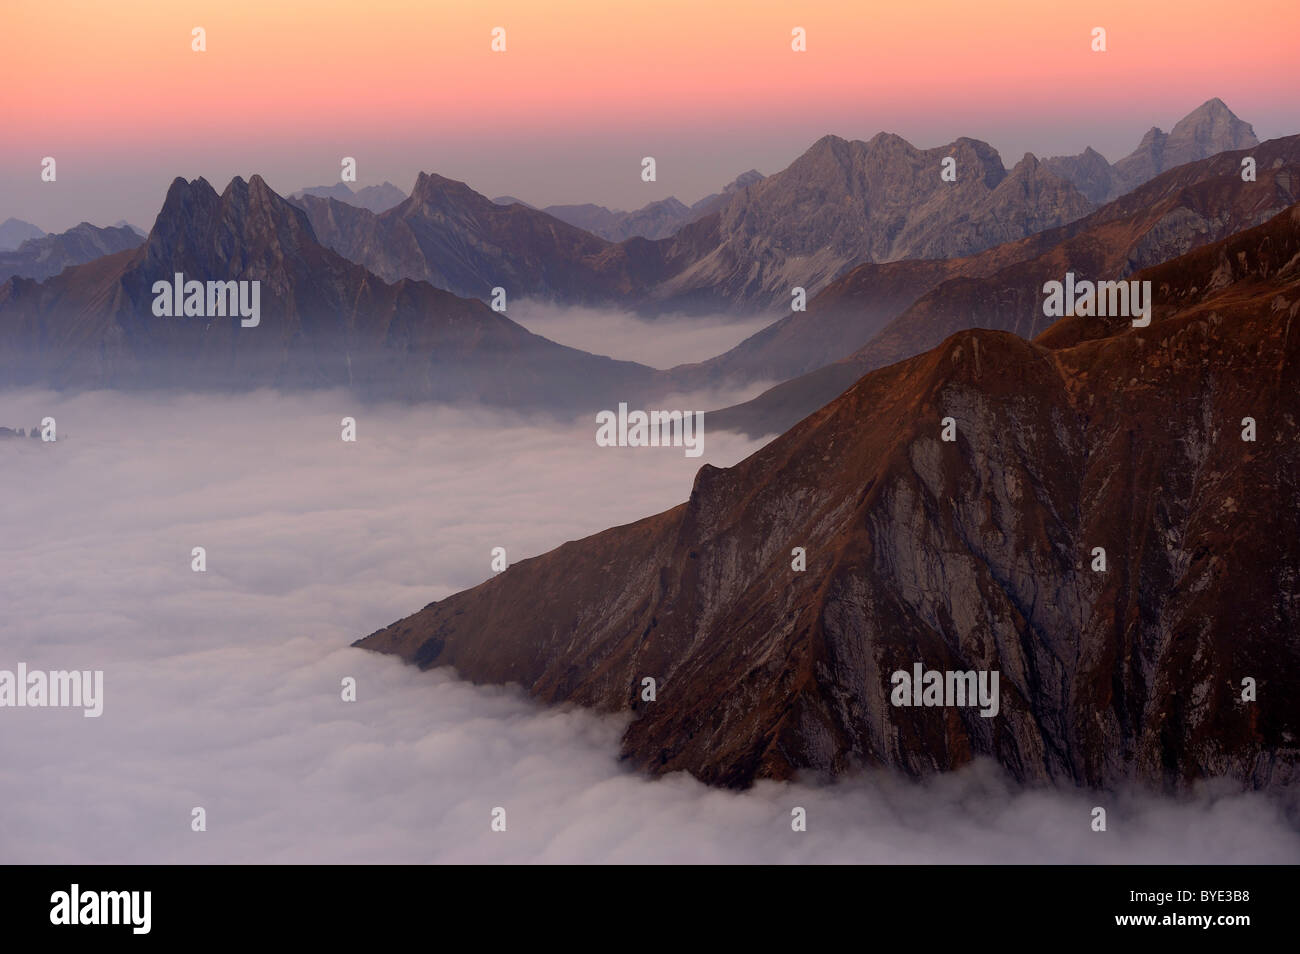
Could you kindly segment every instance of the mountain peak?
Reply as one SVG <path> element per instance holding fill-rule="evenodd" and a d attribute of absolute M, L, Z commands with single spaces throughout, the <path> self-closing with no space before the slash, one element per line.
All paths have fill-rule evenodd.
<path fill-rule="evenodd" d="M 1222 99 L 1217 97 L 1213 97 L 1206 101 L 1190 113 L 1185 118 L 1200 115 L 1214 116 L 1219 115 L 1225 115 L 1234 119 L 1239 119 L 1235 115 Z"/>
<path fill-rule="evenodd" d="M 721 194 L 724 196 L 729 196 L 765 178 L 758 170 L 751 169 L 736 177 L 733 181 L 724 187 Z"/>
<path fill-rule="evenodd" d="M 201 176 L 193 180 L 188 180 L 179 176 L 172 181 L 169 187 L 164 200 L 164 209 L 169 202 L 207 194 L 216 195 L 215 191 L 209 182 Z"/>
<path fill-rule="evenodd" d="M 174 180 L 146 242 L 145 255 L 151 266 L 218 272 L 239 270 L 254 259 L 269 261 L 318 242 L 304 213 L 274 192 L 259 174 L 247 180 L 235 175 L 220 195 L 201 177 L 189 183 L 180 177 Z"/>
<path fill-rule="evenodd" d="M 1178 163 L 1199 159 L 1213 153 L 1251 147 L 1259 143 L 1251 125 L 1240 120 L 1218 97 L 1208 100 L 1177 123 L 1169 135 L 1168 148 L 1174 150 Z"/>
<path fill-rule="evenodd" d="M 465 198 L 478 195 L 466 183 L 451 179 L 435 173 L 429 173 L 421 171 L 418 176 L 409 198 L 418 206 L 443 203 L 450 197 Z"/>
<path fill-rule="evenodd" d="M 913 153 L 917 151 L 916 147 L 903 137 L 895 133 L 880 131 L 866 142 L 867 152 L 875 154 L 884 153 L 888 154 Z"/>

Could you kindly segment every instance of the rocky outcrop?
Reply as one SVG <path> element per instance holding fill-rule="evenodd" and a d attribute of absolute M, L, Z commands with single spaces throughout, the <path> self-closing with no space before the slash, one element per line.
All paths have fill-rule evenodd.
<path fill-rule="evenodd" d="M 1300 757 L 1300 594 L 1300 206 L 1270 222 L 1133 276 L 1154 283 L 1156 308 L 1150 327 L 1134 328 L 1127 319 L 1067 318 L 1033 342 L 1001 331 L 961 331 L 931 351 L 869 374 L 827 406 L 734 468 L 701 468 L 689 501 L 672 510 L 559 547 L 367 636 L 357 644 L 425 667 L 450 666 L 474 681 L 515 682 L 546 702 L 572 702 L 634 716 L 622 743 L 627 757 L 654 774 L 683 769 L 710 783 L 734 786 L 806 772 L 836 775 L 862 765 L 889 764 L 918 775 L 951 769 L 988 754 L 1021 779 L 1108 787 L 1130 780 L 1175 790 L 1204 777 L 1227 776 L 1245 787 L 1272 788 L 1295 781 Z M 943 670 L 999 671 L 1001 708 L 992 719 L 964 707 L 894 707 L 890 674 L 916 665 Z M 791 569 L 795 547 L 806 550 L 807 570 Z M 1257 681 L 1258 698 L 1242 701 L 1244 679 Z M 641 697 L 646 676 L 658 682 L 655 701 Z M 1258 424 L 1257 440 L 1242 441 L 1247 416 Z M 955 422 L 955 441 L 942 440 L 943 419 Z"/>

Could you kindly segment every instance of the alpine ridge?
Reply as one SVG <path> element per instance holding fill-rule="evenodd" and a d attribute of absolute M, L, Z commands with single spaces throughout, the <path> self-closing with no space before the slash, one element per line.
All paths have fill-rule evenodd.
<path fill-rule="evenodd" d="M 1131 781 L 1172 791 L 1220 775 L 1248 788 L 1277 788 L 1296 780 L 1300 754 L 1300 630 L 1295 582 L 1300 578 L 1300 333 L 1300 205 L 1261 225 L 1135 274 L 1155 288 L 1154 321 L 1139 330 L 1123 319 L 1063 318 L 1032 342 L 1005 331 L 963 330 L 927 352 L 870 373 L 829 404 L 733 468 L 701 467 L 689 500 L 672 510 L 559 547 L 357 641 L 423 667 L 448 665 L 475 682 L 516 682 L 544 702 L 570 702 L 633 715 L 623 741 L 625 755 L 652 773 L 686 770 L 706 782 L 733 787 L 804 772 L 834 776 L 864 765 L 890 764 L 914 775 L 949 770 L 984 754 L 1024 781 L 1112 787 Z M 988 720 L 971 709 L 892 707 L 889 674 L 918 663 L 929 669 L 999 671 L 1000 714 Z M 658 681 L 657 700 L 642 703 L 638 689 L 647 675 Z M 1240 698 L 1246 677 L 1265 685 L 1256 702 Z M 806 549 L 806 573 L 791 569 L 794 547 Z M 956 421 L 956 441 L 939 437 L 944 417 Z M 1247 417 L 1258 423 L 1257 441 L 1242 440 Z"/>
<path fill-rule="evenodd" d="M 774 367 L 798 374 L 744 404 L 710 413 L 711 425 L 758 435 L 779 433 L 836 396 L 866 372 L 925 351 L 961 329 L 978 327 L 1011 331 L 1030 339 L 1048 326 L 1039 306 L 1043 283 L 1073 271 L 1094 280 L 1117 279 L 1268 220 L 1300 199 L 1300 136 L 1292 136 L 1176 167 L 1077 221 L 963 259 L 858 266 L 811 302 L 806 313 L 792 316 L 754 336 L 733 351 L 695 367 L 675 370 L 682 385 L 742 374 L 747 366 Z M 865 343 L 836 361 L 799 375 L 799 364 L 848 345 L 853 337 Z M 1260 164 L 1257 181 L 1242 181 L 1240 160 L 1249 153 Z"/>

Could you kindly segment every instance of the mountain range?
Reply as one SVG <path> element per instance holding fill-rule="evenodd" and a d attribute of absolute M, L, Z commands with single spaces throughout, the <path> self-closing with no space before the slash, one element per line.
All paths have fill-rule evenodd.
<path fill-rule="evenodd" d="M 602 406 L 648 385 L 655 375 L 650 369 L 567 348 L 532 334 L 485 305 L 406 278 L 390 284 L 318 243 L 305 214 L 254 176 L 248 182 L 236 177 L 220 195 L 204 180 L 174 180 L 145 243 L 67 269 L 43 282 L 14 277 L 0 285 L 0 372 L 9 384 L 40 383 L 61 387 L 224 389 L 350 387 L 364 396 L 549 408 Z M 188 280 L 259 281 L 261 319 L 257 328 L 242 328 L 238 317 L 155 317 L 153 283 L 180 273 Z"/>
<path fill-rule="evenodd" d="M 769 380 L 782 382 L 746 404 L 709 413 L 710 426 L 759 434 L 778 433 L 835 397 L 867 371 L 925 350 L 962 327 L 994 327 L 1031 336 L 1038 285 L 1069 270 L 1100 278 L 1118 277 L 1262 221 L 1295 200 L 1296 137 L 1251 149 L 1259 164 L 1259 182 L 1242 182 L 1234 153 L 1182 165 L 1094 212 L 968 256 L 867 263 L 856 266 L 813 297 L 806 312 L 793 312 L 719 357 L 659 373 L 627 362 L 612 362 L 566 396 L 560 380 L 527 391 L 559 409 L 644 397 Z M 713 212 L 667 241 L 611 243 L 521 204 L 499 205 L 455 181 L 422 173 L 410 196 L 380 215 L 335 199 L 308 194 L 288 203 L 260 184 L 285 229 L 302 213 L 307 227 L 293 226 L 298 241 L 314 249 L 290 283 L 304 288 L 315 281 L 303 265 L 323 262 L 321 244 L 345 258 L 383 267 L 364 281 L 402 285 L 410 272 L 464 297 L 487 298 L 498 281 L 513 294 L 553 295 L 586 301 L 633 300 L 667 270 L 684 273 L 716 259 L 717 246 L 692 239 L 716 235 L 722 212 Z M 137 290 L 126 302 L 103 286 L 123 277 L 103 267 L 76 272 L 43 293 L 17 283 L 0 297 L 0 320 L 23 311 L 26 330 L 10 339 L 23 349 L 22 380 L 120 382 L 151 344 L 110 330 L 129 319 L 127 305 L 149 319 L 148 300 Z M 498 387 L 502 374 L 491 369 L 492 338 L 474 343 L 475 356 L 435 388 L 427 371 L 359 378 L 356 360 L 295 369 L 289 353 L 245 363 L 245 382 L 377 388 L 391 395 L 524 401 L 519 389 Z M 860 148 L 827 138 L 783 173 L 740 187 L 727 202 L 728 215 L 753 209 L 758 193 L 778 186 L 786 196 L 801 192 L 795 181 L 819 179 L 819 162 L 843 156 L 899 154 L 904 158 L 882 160 L 884 170 L 938 162 L 938 153 L 925 157 L 896 137 L 880 136 Z M 140 246 L 131 229 L 99 230 L 85 224 L 0 259 L 21 277 L 46 278 L 69 264 Z M 260 227 L 236 220 L 247 208 L 236 202 L 228 207 L 227 238 L 208 240 L 214 252 L 188 266 L 195 274 L 228 278 L 227 269 L 252 253 L 231 243 L 231 235 L 252 242 Z M 1016 193 L 1005 184 L 1036 176 L 1042 165 L 1029 157 L 1017 167 L 1021 173 L 999 177 L 1000 163 L 973 140 L 953 152 L 988 159 L 983 195 Z M 215 354 L 177 356 L 178 365 L 194 368 L 194 386 L 238 387 L 241 380 L 232 367 L 217 371 Z M 361 324 L 340 350 L 393 358 L 379 324 Z M 302 322 L 306 291 L 267 301 L 274 321 Z M 87 343 L 98 335 L 138 350 L 131 360 L 98 356 L 88 369 Z M 154 229 L 164 236 L 185 231 L 167 202 Z M 98 330 L 40 339 L 39 322 Z M 165 279 L 165 250 L 154 237 L 148 267 Z M 168 348 L 211 348 L 204 339 L 173 335 Z M 150 359 L 161 378 L 143 372 L 140 380 L 157 383 L 170 379 L 160 360 Z M 266 345 L 268 334 L 236 336 L 241 346 Z M 852 232 L 858 211 L 835 227 Z M 341 298 L 330 305 L 335 315 L 349 314 Z M 595 358 L 569 349 L 565 361 Z M 463 396 L 447 385 L 453 379 L 466 385 Z M 109 237 L 116 246 L 82 240 Z M 328 348 L 326 335 L 311 347 Z M 903 230 L 893 240 L 911 241 Z"/>
<path fill-rule="evenodd" d="M 654 232 L 685 216 L 685 223 L 665 238 L 609 241 L 586 228 L 623 229 L 599 207 L 556 207 L 557 216 L 518 202 L 503 206 L 455 180 L 422 172 L 407 200 L 377 216 L 329 197 L 304 195 L 299 198 L 321 242 L 392 282 L 404 277 L 426 281 L 460 295 L 486 299 L 496 286 L 512 297 L 533 297 L 564 304 L 614 305 L 646 315 L 785 312 L 796 287 L 813 296 L 857 264 L 906 260 L 961 258 L 1080 219 L 1094 209 L 1095 159 L 1074 157 L 1047 163 L 1028 153 L 1009 171 L 989 144 L 966 137 L 933 149 L 919 149 L 897 135 L 881 133 L 864 143 L 826 135 L 782 171 L 764 178 L 748 173 L 697 210 L 670 199 L 634 213 L 655 220 Z M 1218 100 L 1211 100 L 1180 121 L 1168 135 L 1156 130 L 1106 178 L 1108 190 L 1120 181 L 1134 187 L 1175 162 L 1188 162 L 1256 141 L 1252 132 Z M 955 181 L 941 179 L 941 161 L 952 159 Z"/>
<path fill-rule="evenodd" d="M 667 237 L 608 239 L 520 202 L 498 203 L 453 180 L 422 172 L 408 195 L 319 186 L 285 200 L 256 175 L 216 191 L 206 180 L 175 179 L 146 238 L 126 226 L 33 236 L 0 257 L 0 377 L 7 386 L 203 389 L 348 387 L 363 398 L 468 402 L 579 414 L 692 388 L 771 378 L 783 381 L 751 402 L 707 415 L 708 427 L 782 434 L 734 468 L 701 467 L 689 500 L 672 510 L 559 547 L 368 636 L 359 645 L 486 682 L 517 682 L 539 699 L 631 713 L 624 754 L 653 773 L 683 770 L 722 786 L 889 764 L 921 776 L 989 755 L 1020 780 L 1111 787 L 1133 780 L 1173 790 L 1222 774 L 1247 787 L 1274 788 L 1296 781 L 1300 645 L 1295 589 L 1300 575 L 1299 342 L 1289 336 L 1300 302 L 1300 135 L 1258 144 L 1250 128 L 1214 99 L 1113 166 L 1094 153 L 1005 165 L 990 145 L 967 137 L 927 151 L 885 132 L 864 143 L 825 136 L 783 171 L 736 184 L 699 210 L 671 200 L 637 211 L 644 231 L 689 214 Z M 509 297 L 628 307 L 645 313 L 780 310 L 785 316 L 720 357 L 665 372 L 585 353 L 532 334 L 484 302 L 500 286 Z M 1151 282 L 1154 321 L 1045 316 L 1043 284 L 1066 276 Z M 891 705 L 890 675 L 913 668 L 999 672 L 1000 713 Z M 189 279 L 260 283 L 260 323 L 247 329 L 234 317 L 156 317 L 154 282 Z M 808 311 L 786 312 L 795 285 L 808 291 Z M 646 676 L 659 685 L 653 702 L 639 696 Z M 1245 679 L 1259 682 L 1258 699 L 1241 699 Z"/>
<path fill-rule="evenodd" d="M 406 198 L 406 194 L 388 181 L 376 186 L 367 186 L 355 191 L 342 182 L 327 186 L 318 186 L 306 188 L 292 194 L 290 199 L 299 199 L 305 195 L 334 199 L 376 213 L 380 213 L 399 204 Z"/>
<path fill-rule="evenodd" d="M 666 512 L 558 547 L 357 641 L 420 666 L 451 666 L 473 682 L 516 683 L 544 702 L 571 702 L 633 717 L 622 739 L 625 757 L 654 774 L 684 770 L 709 783 L 742 787 L 762 778 L 842 774 L 863 766 L 890 765 L 921 776 L 989 756 L 1020 780 L 1111 788 L 1131 781 L 1175 791 L 1209 776 L 1227 776 L 1246 788 L 1275 788 L 1296 781 L 1300 757 L 1300 639 L 1296 583 L 1300 578 L 1300 334 L 1290 335 L 1300 308 L 1300 205 L 1265 223 L 1133 274 L 1156 289 L 1152 324 L 1136 329 L 1127 318 L 1064 318 L 1030 341 L 1006 331 L 961 330 L 924 353 L 869 373 L 834 400 L 733 468 L 701 467 L 688 501 Z M 969 707 L 899 707 L 891 699 L 892 673 L 926 670 L 999 672 L 1000 708 L 992 719 Z M 646 677 L 658 683 L 653 702 L 641 695 Z M 1258 698 L 1243 698 L 1246 679 L 1258 682 Z M 796 547 L 806 554 L 806 572 L 791 561 Z M 1243 440 L 1248 417 L 1259 436 Z"/>
<path fill-rule="evenodd" d="M 719 193 L 712 194 L 690 205 L 672 197 L 654 202 L 634 211 L 613 210 L 595 204 L 559 205 L 546 206 L 541 211 L 613 242 L 619 242 L 635 237 L 650 239 L 668 238 L 685 225 L 721 207 L 733 194 L 763 178 L 756 170 L 749 170 L 736 178 Z M 511 204 L 521 201 L 505 195 L 492 200 L 499 204 Z"/>
<path fill-rule="evenodd" d="M 125 225 L 102 228 L 83 222 L 65 232 L 27 239 L 14 251 L 0 252 L 0 277 L 17 276 L 41 280 L 57 274 L 69 266 L 83 263 L 141 245 L 143 237 L 133 226 Z"/>
<path fill-rule="evenodd" d="M 1168 135 L 1157 127 L 1150 128 L 1135 151 L 1112 165 L 1091 147 L 1076 156 L 1054 157 L 1043 160 L 1048 168 L 1072 182 L 1090 201 L 1100 204 L 1118 197 L 1169 169 L 1226 151 L 1247 149 L 1259 143 L 1251 125 L 1237 118 L 1220 98 L 1212 98 L 1179 121 Z"/>
<path fill-rule="evenodd" d="M 764 329 L 729 352 L 701 364 L 673 370 L 681 388 L 723 381 L 777 379 L 783 382 L 746 403 L 710 414 L 711 425 L 757 435 L 781 432 L 840 393 L 868 371 L 928 350 L 957 330 L 976 327 L 1005 330 L 1031 338 L 1047 326 L 1039 306 L 1043 282 L 1061 279 L 1068 270 L 1087 280 L 1116 279 L 1265 221 L 1300 199 L 1300 135 L 1182 165 L 1159 176 L 1080 220 L 966 258 L 858 266 L 826 289 L 808 308 Z M 1257 180 L 1243 181 L 1241 159 L 1249 153 L 1257 162 Z M 843 356 L 811 371 L 805 370 L 837 350 Z"/>
<path fill-rule="evenodd" d="M 624 298 L 645 283 L 636 263 L 621 247 L 522 204 L 500 206 L 460 182 L 421 172 L 409 196 L 397 206 L 377 215 L 331 198 L 307 195 L 294 200 L 306 213 L 320 242 L 347 258 L 362 264 L 387 281 L 422 280 L 461 296 L 489 300 L 493 288 L 503 287 L 509 299 L 532 297 L 582 304 L 606 303 Z"/>

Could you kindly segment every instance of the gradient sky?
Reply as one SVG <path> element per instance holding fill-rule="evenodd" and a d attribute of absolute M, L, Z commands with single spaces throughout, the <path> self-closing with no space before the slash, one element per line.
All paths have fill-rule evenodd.
<path fill-rule="evenodd" d="M 752 167 L 775 173 L 826 132 L 860 140 L 886 129 L 928 147 L 966 135 L 992 142 L 1009 166 L 1026 151 L 1051 156 L 1093 146 L 1113 160 L 1128 153 L 1151 124 L 1166 128 L 1206 99 L 1218 95 L 1264 139 L 1300 131 L 1294 94 L 1300 83 L 1293 38 L 1300 34 L 1300 5 L 1293 0 L 1265 0 L 1247 5 L 1159 0 L 1054 5 L 1035 0 L 905 3 L 856 0 L 610 3 L 606 0 L 505 0 L 470 4 L 404 0 L 163 2 L 76 0 L 9 0 L 0 39 L 4 140 L 0 145 L 0 220 L 12 215 L 58 231 L 84 219 L 103 225 L 124 217 L 148 228 L 172 177 L 204 175 L 220 189 L 233 175 L 259 172 L 281 192 L 337 181 L 341 156 L 357 157 L 360 186 L 390 180 L 407 190 L 421 169 L 461 179 L 487 195 L 512 194 L 535 204 L 590 201 L 628 209 L 671 194 L 692 202 Z M 658 182 L 640 181 L 640 157 L 657 157 Z M 58 160 L 58 182 L 40 182 L 40 158 Z M 1107 28 L 1109 52 L 1091 52 L 1090 30 Z M 490 52 L 490 29 L 507 29 L 507 52 Z M 790 51 L 793 26 L 807 29 L 808 52 Z M 191 51 L 191 28 L 207 30 L 207 53 Z"/>

